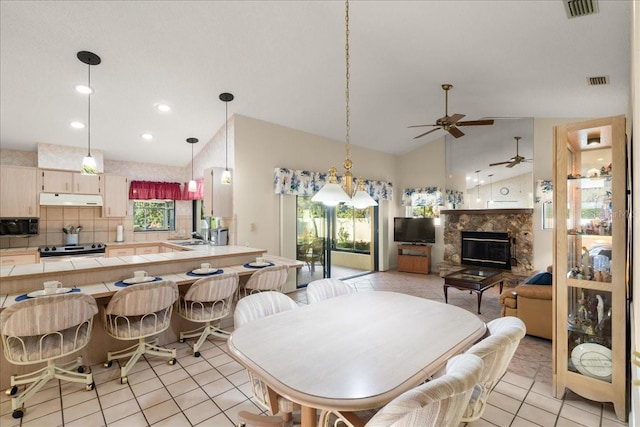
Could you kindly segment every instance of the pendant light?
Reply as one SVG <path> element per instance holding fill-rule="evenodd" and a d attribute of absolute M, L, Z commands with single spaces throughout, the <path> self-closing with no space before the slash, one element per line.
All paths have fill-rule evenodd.
<path fill-rule="evenodd" d="M 221 176 L 221 183 L 226 185 L 231 184 L 231 174 L 228 168 L 228 102 L 232 101 L 234 98 L 233 94 L 229 93 L 221 93 L 218 98 L 225 103 L 225 169 Z"/>
<path fill-rule="evenodd" d="M 477 183 L 476 185 L 477 195 L 476 202 L 478 202 L 478 204 L 481 200 L 480 193 L 480 180 L 479 176 L 480 170 L 477 170 L 476 173 L 477 177 L 476 179 Z"/>
<path fill-rule="evenodd" d="M 346 104 L 345 113 L 346 135 L 345 133 L 346 149 L 346 157 L 343 163 L 345 170 L 342 186 L 339 185 L 336 174 L 336 168 L 332 166 L 329 171 L 328 183 L 312 197 L 312 201 L 317 202 L 321 202 L 328 206 L 334 206 L 343 202 L 356 208 L 361 209 L 372 206 L 377 206 L 378 204 L 369 194 L 365 189 L 364 180 L 361 178 L 358 179 L 358 184 L 355 195 L 353 191 L 353 177 L 351 170 L 353 163 L 350 158 L 350 89 L 349 85 L 350 77 L 350 57 L 349 34 L 349 1 L 345 0 L 345 52 L 346 76 L 345 98 Z"/>
<path fill-rule="evenodd" d="M 196 192 L 197 188 L 197 185 L 195 180 L 194 179 L 193 167 L 194 155 L 193 149 L 195 143 L 198 143 L 199 140 L 196 138 L 187 138 L 186 141 L 187 143 L 191 144 L 192 157 L 191 164 L 191 179 L 188 183 L 188 192 Z"/>
<path fill-rule="evenodd" d="M 94 91 L 91 87 L 91 66 L 101 64 L 101 58 L 97 55 L 88 51 L 81 51 L 77 53 L 77 58 L 82 62 L 88 65 L 88 83 L 84 93 L 86 93 L 88 97 L 88 120 L 87 118 L 88 150 L 87 155 L 83 158 L 81 170 L 81 174 L 86 175 L 93 175 L 97 174 L 97 168 L 95 158 L 92 157 L 90 149 L 91 149 L 91 95 Z"/>

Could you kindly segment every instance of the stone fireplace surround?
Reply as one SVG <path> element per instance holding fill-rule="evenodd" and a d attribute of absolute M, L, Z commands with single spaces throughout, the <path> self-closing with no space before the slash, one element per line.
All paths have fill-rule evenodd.
<path fill-rule="evenodd" d="M 511 271 L 504 270 L 505 285 L 513 287 L 523 282 L 533 271 L 533 209 L 525 208 L 521 209 L 484 209 L 462 210 L 441 210 L 439 214 L 443 215 L 444 233 L 444 260 L 439 266 L 439 273 L 441 277 L 452 272 L 460 270 L 467 267 L 461 264 L 461 231 L 504 232 L 508 233 L 511 238 L 515 238 L 515 245 L 512 244 L 512 253 L 517 263 L 512 266 Z"/>

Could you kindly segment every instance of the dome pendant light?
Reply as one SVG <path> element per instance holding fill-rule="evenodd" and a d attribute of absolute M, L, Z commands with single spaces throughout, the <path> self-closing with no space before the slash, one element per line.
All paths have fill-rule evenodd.
<path fill-rule="evenodd" d="M 193 152 L 193 148 L 195 143 L 198 143 L 199 140 L 196 138 L 187 138 L 186 141 L 187 143 L 191 144 L 192 155 L 191 166 L 191 179 L 188 183 L 188 192 L 196 192 L 197 188 L 197 185 L 195 179 L 194 181 L 193 166 L 194 156 Z"/>
<path fill-rule="evenodd" d="M 225 169 L 221 176 L 221 184 L 229 185 L 232 181 L 230 172 L 228 168 L 228 102 L 232 101 L 234 98 L 233 94 L 229 93 L 223 93 L 219 95 L 219 99 L 225 103 Z"/>
<path fill-rule="evenodd" d="M 338 185 L 336 174 L 336 168 L 332 166 L 329 170 L 329 176 L 327 184 L 311 198 L 313 202 L 321 202 L 328 206 L 335 206 L 340 203 L 344 202 L 358 209 L 363 209 L 372 206 L 377 206 L 378 204 L 365 189 L 364 179 L 358 178 L 358 184 L 355 195 L 353 189 L 353 177 L 351 170 L 353 163 L 350 157 L 350 89 L 349 85 L 350 77 L 349 24 L 349 1 L 345 0 L 345 51 L 346 77 L 345 98 L 346 104 L 345 113 L 346 132 L 345 136 L 346 146 L 346 157 L 343 163 L 345 170 L 342 186 Z"/>
<path fill-rule="evenodd" d="M 81 174 L 86 175 L 93 175 L 97 174 L 97 167 L 95 159 L 92 157 L 90 149 L 91 149 L 91 95 L 93 91 L 91 87 L 91 66 L 100 64 L 101 60 L 99 56 L 91 52 L 85 51 L 81 51 L 77 53 L 77 58 L 82 62 L 88 65 L 88 85 L 87 83 L 88 109 L 87 131 L 88 137 L 88 150 L 87 155 L 83 158 L 81 170 Z"/>

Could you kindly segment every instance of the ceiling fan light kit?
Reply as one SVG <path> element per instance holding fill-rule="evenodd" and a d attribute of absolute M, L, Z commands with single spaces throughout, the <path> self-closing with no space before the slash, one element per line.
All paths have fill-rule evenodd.
<path fill-rule="evenodd" d="M 453 86 L 452 84 L 446 83 L 441 85 L 442 88 L 445 92 L 445 115 L 442 117 L 436 120 L 435 124 L 423 125 L 416 125 L 408 126 L 409 128 L 418 127 L 433 127 L 435 128 L 418 135 L 413 139 L 417 139 L 436 131 L 442 129 L 448 132 L 456 138 L 464 136 L 464 133 L 457 126 L 471 126 L 492 125 L 495 121 L 491 119 L 468 121 L 459 121 L 466 115 L 457 113 L 449 116 L 448 109 L 448 92 Z"/>

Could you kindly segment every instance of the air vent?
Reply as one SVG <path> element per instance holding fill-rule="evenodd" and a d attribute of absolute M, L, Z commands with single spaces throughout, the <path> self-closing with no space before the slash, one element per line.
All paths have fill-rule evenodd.
<path fill-rule="evenodd" d="M 587 77 L 588 83 L 588 85 L 592 86 L 601 85 L 605 85 L 609 84 L 609 80 L 608 76 L 598 76 L 594 77 Z"/>
<path fill-rule="evenodd" d="M 598 5 L 598 0 L 565 0 L 563 1 L 568 18 L 578 17 L 593 14 L 599 12 Z"/>

